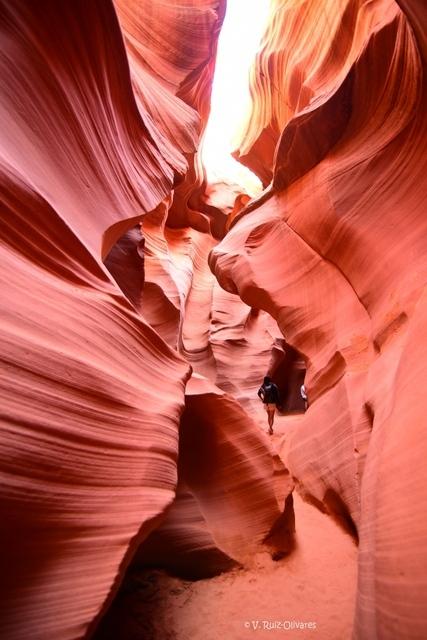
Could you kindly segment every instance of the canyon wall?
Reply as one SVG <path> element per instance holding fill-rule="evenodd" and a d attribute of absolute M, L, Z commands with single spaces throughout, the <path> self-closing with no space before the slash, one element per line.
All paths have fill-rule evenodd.
<path fill-rule="evenodd" d="M 308 0 L 304 2 L 278 1 L 252 75 L 253 109 L 237 156 L 270 186 L 260 199 L 235 216 L 228 235 L 212 252 L 210 264 L 221 285 L 251 306 L 258 305 L 276 319 L 286 341 L 305 357 L 309 408 L 302 423 L 286 446 L 288 466 L 306 497 L 338 514 L 357 531 L 360 544 L 358 594 L 354 633 L 356 638 L 425 638 L 427 621 L 423 606 L 427 596 L 426 509 L 427 493 L 423 461 L 427 452 L 424 387 L 427 381 L 426 349 L 427 189 L 425 46 L 426 8 L 422 2 Z"/>
<path fill-rule="evenodd" d="M 194 209 L 205 182 L 195 153 L 207 116 L 217 37 L 225 5 L 211 0 L 172 2 L 116 2 L 101 0 L 72 2 L 4 0 L 0 2 L 1 72 L 1 297 L 2 418 L 0 507 L 1 515 L 0 550 L 2 573 L 0 592 L 0 636 L 13 640 L 79 639 L 90 635 L 116 593 L 128 565 L 147 536 L 158 548 L 170 521 L 177 551 L 185 544 L 189 568 L 200 550 L 208 548 L 198 572 L 212 572 L 212 559 L 228 567 L 247 558 L 262 543 L 283 512 L 285 494 L 276 481 L 281 468 L 267 440 L 239 403 L 215 386 L 217 375 L 208 343 L 211 299 L 221 295 L 205 259 L 214 242 L 209 228 L 217 233 L 214 208 Z M 240 301 L 235 326 L 250 309 Z M 179 438 L 190 443 L 180 460 Z"/>
<path fill-rule="evenodd" d="M 235 208 L 216 205 L 196 152 L 207 119 L 217 39 L 226 4 L 217 0 L 164 1 L 134 0 L 75 2 L 0 0 L 1 228 L 1 414 L 0 554 L 4 577 L 0 587 L 0 634 L 9 640 L 77 639 L 90 636 L 112 600 L 130 563 L 160 566 L 197 578 L 249 562 L 258 548 L 280 555 L 292 548 L 292 506 L 288 499 L 295 481 L 302 494 L 346 523 L 360 543 L 355 639 L 425 638 L 427 490 L 423 481 L 426 360 L 426 82 L 426 8 L 421 0 L 274 0 L 271 19 L 252 74 L 253 109 L 236 157 L 258 174 L 267 189 L 256 202 L 237 192 Z M 259 426 L 266 421 L 255 394 L 264 373 L 277 367 L 289 346 L 305 363 L 309 408 L 286 447 L 287 473 Z"/>

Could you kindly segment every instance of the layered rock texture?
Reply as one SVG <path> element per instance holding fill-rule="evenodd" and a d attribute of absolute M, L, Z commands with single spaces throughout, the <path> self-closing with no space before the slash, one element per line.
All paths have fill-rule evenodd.
<path fill-rule="evenodd" d="M 238 402 L 201 377 L 185 387 L 191 375 L 190 361 L 200 361 L 202 374 L 210 367 L 209 317 L 215 281 L 207 266 L 207 255 L 214 243 L 209 227 L 214 213 L 193 212 L 187 200 L 204 184 L 193 156 L 207 116 L 217 37 L 225 5 L 212 1 L 174 3 L 101 1 L 64 3 L 48 0 L 37 3 L 1 1 L 1 221 L 2 343 L 1 534 L 0 636 L 9 639 L 74 639 L 88 636 L 117 590 L 127 566 L 144 539 L 168 516 L 179 535 L 171 542 L 192 556 L 207 547 L 205 571 L 212 571 L 212 558 L 223 558 L 226 566 L 243 560 L 268 534 L 283 510 L 285 496 L 276 491 L 276 467 L 268 441 Z M 182 437 L 189 445 L 178 468 L 179 431 L 183 407 Z M 245 304 L 239 301 L 234 322 L 239 325 Z M 180 228 L 165 227 L 169 215 Z M 253 378 L 260 374 L 255 364 Z"/>
<path fill-rule="evenodd" d="M 423 461 L 427 453 L 424 388 L 427 377 L 425 353 L 427 241 L 426 194 L 426 11 L 424 2 L 317 0 L 302 2 L 278 2 L 252 76 L 253 111 L 237 156 L 270 187 L 259 201 L 236 216 L 225 239 L 213 251 L 210 264 L 222 287 L 240 296 L 248 305 L 261 307 L 275 318 L 287 342 L 303 355 L 307 365 L 306 384 L 310 406 L 300 429 L 288 444 L 288 465 L 305 493 L 337 513 L 357 531 L 360 541 L 358 595 L 355 628 L 356 638 L 425 638 L 427 622 L 423 607 L 427 594 L 426 516 L 427 494 Z"/>
<path fill-rule="evenodd" d="M 185 576 L 202 577 L 248 562 L 260 547 L 277 557 L 292 549 L 293 517 L 291 493 L 295 482 L 306 497 L 338 517 L 360 543 L 355 639 L 425 638 L 427 631 L 426 485 L 424 481 L 425 436 L 427 219 L 426 215 L 426 9 L 422 0 L 274 0 L 270 24 L 252 73 L 253 109 L 237 156 L 259 176 L 267 189 L 256 202 L 227 185 L 206 185 L 197 150 L 207 119 L 217 39 L 226 6 L 221 0 L 130 0 L 54 1 L 0 0 L 0 71 L 1 291 L 2 425 L 0 469 L 1 544 L 0 635 L 8 640 L 89 638 L 111 602 L 130 563 L 165 567 Z M 255 395 L 263 375 L 269 370 L 286 393 L 285 410 L 298 408 L 295 394 L 306 370 L 309 409 L 281 453 L 292 474 L 287 473 L 258 424 L 264 417 Z"/>

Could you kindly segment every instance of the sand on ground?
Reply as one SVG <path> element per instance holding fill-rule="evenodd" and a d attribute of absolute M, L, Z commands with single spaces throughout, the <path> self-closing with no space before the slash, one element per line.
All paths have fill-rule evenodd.
<path fill-rule="evenodd" d="M 357 548 L 354 541 L 331 518 L 305 502 L 294 491 L 294 502 L 296 521 L 296 548 L 289 556 L 274 562 L 267 552 L 258 554 L 249 568 L 239 568 L 212 578 L 192 582 L 176 578 L 159 571 L 147 571 L 133 577 L 132 590 L 115 602 L 116 614 L 109 620 L 108 633 L 101 634 L 98 639 L 110 637 L 119 640 L 259 640 L 284 638 L 288 640 L 304 640 L 309 637 L 318 640 L 351 640 L 356 590 Z M 298 428 L 297 418 L 276 420 L 273 442 L 280 442 L 293 428 Z M 126 611 L 126 623 L 120 613 L 121 609 Z"/>

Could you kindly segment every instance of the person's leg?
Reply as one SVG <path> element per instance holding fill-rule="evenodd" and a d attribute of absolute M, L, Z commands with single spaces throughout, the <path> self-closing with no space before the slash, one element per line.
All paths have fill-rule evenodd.
<path fill-rule="evenodd" d="M 268 419 L 269 429 L 269 433 L 273 433 L 273 425 L 274 421 L 275 409 L 274 405 L 270 405 L 269 407 L 268 405 Z"/>
<path fill-rule="evenodd" d="M 264 410 L 265 410 L 267 414 L 268 422 L 268 424 L 270 420 L 269 415 L 269 411 L 268 404 L 266 403 L 263 404 Z"/>

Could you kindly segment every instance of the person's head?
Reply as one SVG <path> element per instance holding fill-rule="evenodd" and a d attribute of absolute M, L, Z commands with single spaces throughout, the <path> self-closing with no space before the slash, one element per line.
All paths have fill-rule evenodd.
<path fill-rule="evenodd" d="M 265 376 L 264 379 L 264 384 L 270 384 L 271 382 L 271 380 L 269 376 Z"/>

